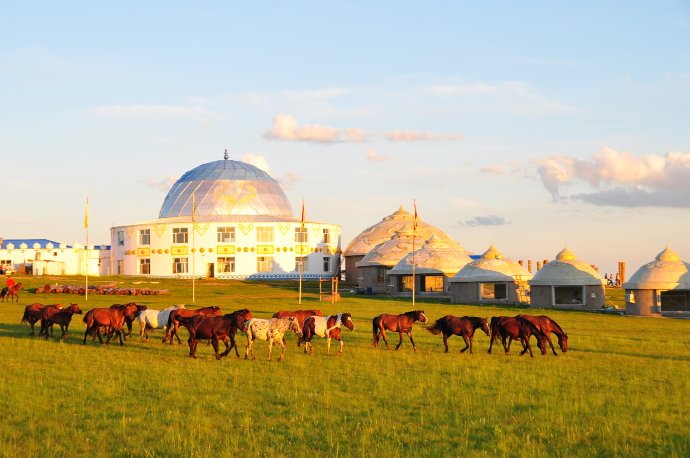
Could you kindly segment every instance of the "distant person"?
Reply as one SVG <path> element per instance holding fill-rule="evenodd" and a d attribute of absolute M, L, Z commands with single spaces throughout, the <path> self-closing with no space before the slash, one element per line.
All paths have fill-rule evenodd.
<path fill-rule="evenodd" d="M 620 274 L 618 273 L 616 273 L 615 280 L 615 286 L 620 286 Z"/>
<path fill-rule="evenodd" d="M 10 290 L 16 283 L 13 277 L 9 275 L 8 274 L 6 282 L 6 285 Z"/>

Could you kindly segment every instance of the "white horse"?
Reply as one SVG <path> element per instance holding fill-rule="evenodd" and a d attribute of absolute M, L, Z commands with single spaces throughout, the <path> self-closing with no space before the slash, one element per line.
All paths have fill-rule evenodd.
<path fill-rule="evenodd" d="M 285 318 L 259 319 L 254 318 L 249 321 L 246 328 L 247 340 L 247 345 L 245 353 L 245 360 L 251 352 L 252 356 L 252 360 L 256 359 L 253 349 L 253 343 L 255 339 L 268 341 L 269 347 L 268 356 L 268 360 L 271 360 L 272 347 L 275 343 L 280 344 L 282 351 L 278 361 L 282 361 L 286 350 L 286 345 L 284 341 L 284 334 L 291 330 L 299 339 L 302 331 L 298 319 L 294 317 L 287 317 Z"/>
<path fill-rule="evenodd" d="M 141 340 L 144 342 L 148 342 L 148 329 L 157 329 L 164 328 L 167 332 L 167 325 L 170 313 L 175 310 L 182 308 L 185 308 L 183 304 L 177 304 L 162 310 L 158 310 L 148 309 L 141 312 L 138 316 L 140 327 Z"/>

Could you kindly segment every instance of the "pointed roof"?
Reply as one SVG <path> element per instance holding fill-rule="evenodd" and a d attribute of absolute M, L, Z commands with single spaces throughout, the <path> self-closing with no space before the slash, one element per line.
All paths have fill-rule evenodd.
<path fill-rule="evenodd" d="M 381 266 L 390 268 L 394 266 L 404 257 L 416 249 L 414 245 L 418 246 L 422 246 L 422 239 L 417 235 L 413 237 L 412 225 L 405 225 L 390 239 L 377 245 L 366 254 L 363 259 L 355 264 L 358 267 Z"/>
<path fill-rule="evenodd" d="M 556 255 L 556 259 L 546 264 L 537 272 L 529 283 L 532 286 L 573 286 L 596 285 L 606 285 L 606 280 L 595 269 L 585 262 L 578 260 L 574 253 L 566 247 Z"/>
<path fill-rule="evenodd" d="M 465 254 L 464 250 L 451 247 L 446 241 L 434 234 L 428 239 L 420 249 L 407 255 L 398 262 L 393 269 L 388 274 L 408 275 L 412 274 L 412 261 L 414 256 L 415 274 L 442 274 L 449 276 L 454 274 L 465 265 L 473 260 Z"/>
<path fill-rule="evenodd" d="M 449 279 L 449 282 L 467 283 L 476 282 L 509 282 L 530 280 L 533 277 L 531 273 L 517 262 L 503 257 L 500 251 L 492 244 L 482 255 L 479 259 L 467 264 L 458 271 L 454 276 Z"/>
<path fill-rule="evenodd" d="M 654 260 L 640 267 L 622 287 L 627 290 L 649 289 L 662 290 L 675 289 L 690 290 L 690 265 L 682 260 L 679 255 L 667 246 L 663 251 L 658 254 Z"/>

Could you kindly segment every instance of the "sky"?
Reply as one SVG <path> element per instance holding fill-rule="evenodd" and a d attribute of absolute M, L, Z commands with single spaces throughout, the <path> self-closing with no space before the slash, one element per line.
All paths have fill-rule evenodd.
<path fill-rule="evenodd" d="M 448 233 L 467 250 L 481 254 L 491 243 L 512 259 L 552 259 L 566 245 L 580 258 L 610 273 L 624 260 L 630 273 L 669 246 L 690 262 L 690 3 L 686 1 L 637 2 L 599 1 L 570 2 L 358 1 L 58 2 L 5 2 L 0 15 L 0 183 L 5 202 L 0 220 L 0 238 L 46 238 L 65 243 L 84 242 L 84 202 L 89 197 L 90 241 L 110 244 L 110 227 L 155 219 L 172 182 L 199 164 L 221 159 L 227 147 L 230 158 L 258 165 L 281 183 L 296 216 L 303 196 L 308 220 L 341 224 L 343 248 L 363 230 L 403 206 L 411 212 L 414 199 L 420 218 Z"/>

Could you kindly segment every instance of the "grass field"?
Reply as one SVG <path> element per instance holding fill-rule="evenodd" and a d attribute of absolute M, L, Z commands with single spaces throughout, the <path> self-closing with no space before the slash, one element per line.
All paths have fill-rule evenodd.
<path fill-rule="evenodd" d="M 315 356 L 306 356 L 291 337 L 284 362 L 266 361 L 267 343 L 254 344 L 259 359 L 253 362 L 232 356 L 216 362 L 211 347 L 199 344 L 198 360 L 189 359 L 187 345 L 161 345 L 162 331 L 156 331 L 147 345 L 132 337 L 124 346 L 81 342 L 85 326 L 77 314 L 67 342 L 30 338 L 28 326 L 19 324 L 24 306 L 31 303 L 77 303 L 86 310 L 134 300 L 157 310 L 176 303 L 191 303 L 191 281 L 160 280 L 158 284 L 144 283 L 142 287 L 169 288 L 171 296 L 90 296 L 87 304 L 82 296 L 32 293 L 31 289 L 46 283 L 79 283 L 81 278 L 17 278 L 27 287 L 16 304 L 0 304 L 0 451 L 3 456 L 350 456 L 690 456 L 690 320 L 630 317 L 579 312 L 531 310 L 533 314 L 547 313 L 570 334 L 570 351 L 565 354 L 530 357 L 486 352 L 490 340 L 482 333 L 475 336 L 475 354 L 459 354 L 462 338 L 450 338 L 451 353 L 443 353 L 442 339 L 416 325 L 414 335 L 420 351 L 414 353 L 407 339 L 399 351 L 371 348 L 371 318 L 381 312 L 401 313 L 411 309 L 410 300 L 344 294 L 340 303 L 318 302 L 315 283 L 308 283 L 301 308 L 320 308 L 325 314 L 350 311 L 357 327 L 354 332 L 343 331 L 345 347 L 343 356 L 325 356 L 325 340 L 315 340 Z M 246 307 L 258 317 L 268 317 L 279 309 L 297 309 L 297 284 L 202 281 L 196 281 L 196 306 L 219 305 L 227 312 Z M 417 301 L 431 321 L 446 314 L 483 316 L 524 314 L 525 308 L 461 306 L 429 301 Z M 133 278 L 111 277 L 94 279 L 132 285 Z M 620 290 L 613 290 L 609 302 L 622 306 Z M 240 352 L 244 351 L 244 336 L 239 336 Z"/>

